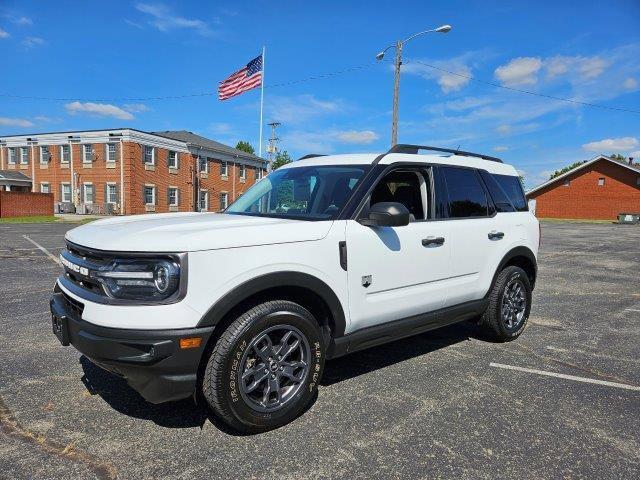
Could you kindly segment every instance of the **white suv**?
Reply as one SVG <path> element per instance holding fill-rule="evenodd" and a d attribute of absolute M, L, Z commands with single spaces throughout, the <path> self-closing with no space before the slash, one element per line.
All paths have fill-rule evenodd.
<path fill-rule="evenodd" d="M 499 341 L 513 340 L 525 329 L 531 306 L 531 294 L 536 279 L 539 224 L 528 209 L 516 169 L 497 159 L 473 153 L 410 145 L 398 145 L 386 153 L 304 157 L 267 175 L 221 214 L 187 213 L 108 218 L 73 229 L 66 234 L 67 248 L 60 256 L 65 270 L 57 281 L 51 303 L 53 330 L 63 345 L 72 344 L 96 364 L 123 377 L 148 401 L 156 403 L 190 397 L 205 399 L 216 415 L 238 431 L 255 432 L 276 428 L 294 419 L 307 407 L 321 379 L 325 360 L 464 320 L 473 320 Z"/>

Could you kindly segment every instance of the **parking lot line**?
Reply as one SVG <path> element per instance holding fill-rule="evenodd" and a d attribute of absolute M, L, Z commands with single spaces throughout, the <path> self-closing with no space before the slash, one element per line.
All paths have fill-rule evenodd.
<path fill-rule="evenodd" d="M 40 245 L 36 242 L 26 235 L 22 235 L 23 237 L 34 245 L 40 250 L 46 254 L 50 259 L 56 263 L 56 264 L 61 265 L 60 260 L 50 253 L 47 249 Z"/>
<path fill-rule="evenodd" d="M 491 362 L 489 365 L 493 367 L 524 372 L 570 380 L 579 382 L 595 384 L 619 388 L 635 391 L 640 391 L 640 386 L 637 386 L 614 382 L 600 380 L 552 372 L 503 364 Z"/>

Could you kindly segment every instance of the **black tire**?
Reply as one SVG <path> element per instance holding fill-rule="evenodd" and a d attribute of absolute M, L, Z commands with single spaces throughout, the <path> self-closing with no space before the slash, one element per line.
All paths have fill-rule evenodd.
<path fill-rule="evenodd" d="M 257 433 L 277 428 L 290 422 L 302 413 L 315 395 L 322 374 L 324 363 L 324 349 L 321 330 L 313 315 L 303 307 L 291 301 L 276 300 L 257 305 L 233 321 L 217 341 L 211 352 L 202 379 L 202 393 L 216 416 L 233 429 L 243 433 Z M 293 345 L 297 341 L 299 346 L 291 355 L 298 355 L 301 360 L 280 359 L 279 355 L 288 341 Z M 246 392 L 257 380 L 263 371 L 266 375 L 266 385 L 264 380 L 250 392 Z M 282 331 L 282 337 L 278 345 L 272 342 Z M 267 360 L 265 352 L 273 352 L 273 361 Z M 243 374 L 250 374 L 249 370 L 257 372 L 244 379 Z M 264 404 L 260 403 L 259 395 L 263 395 Z M 283 338 L 290 331 L 287 342 Z M 307 367 L 303 374 L 304 367 L 299 366 L 306 363 Z M 292 377 L 301 377 L 296 383 Z M 306 354 L 309 361 L 303 361 Z M 277 400 L 283 399 L 279 406 Z"/>
<path fill-rule="evenodd" d="M 530 281 L 525 271 L 516 266 L 506 266 L 499 274 L 489 296 L 489 306 L 480 320 L 479 325 L 483 330 L 487 334 L 493 339 L 500 342 L 506 342 L 516 339 L 524 330 L 528 321 L 531 306 L 532 292 Z M 521 289 L 523 304 L 519 301 L 513 302 L 506 298 L 519 287 Z M 509 289 L 509 293 L 505 296 L 505 289 Z M 509 315 L 505 315 L 506 310 L 512 313 Z M 518 307 L 511 307 L 512 303 Z"/>

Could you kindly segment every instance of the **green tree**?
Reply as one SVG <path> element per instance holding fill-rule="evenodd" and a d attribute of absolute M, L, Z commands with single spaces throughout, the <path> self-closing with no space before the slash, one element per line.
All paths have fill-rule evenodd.
<path fill-rule="evenodd" d="M 293 161 L 287 151 L 283 151 L 281 152 L 277 152 L 275 160 L 273 162 L 272 166 L 272 170 L 275 170 L 280 167 Z"/>
<path fill-rule="evenodd" d="M 249 142 L 240 140 L 242 141 L 238 141 L 238 142 L 235 148 L 242 151 L 246 152 L 250 154 L 255 154 L 255 150 L 254 148 Z"/>
<path fill-rule="evenodd" d="M 549 178 L 550 180 L 559 176 L 581 165 L 587 161 L 579 161 L 570 165 L 559 170 L 557 170 L 552 174 L 551 174 Z"/>
<path fill-rule="evenodd" d="M 615 160 L 621 161 L 625 161 L 625 157 L 623 155 L 619 154 L 611 154 L 610 157 L 611 158 Z"/>

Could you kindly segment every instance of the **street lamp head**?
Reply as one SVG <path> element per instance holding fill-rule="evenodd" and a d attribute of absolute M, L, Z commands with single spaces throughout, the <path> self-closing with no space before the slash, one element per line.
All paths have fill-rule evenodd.
<path fill-rule="evenodd" d="M 445 33 L 449 32 L 452 28 L 452 26 L 447 24 L 448 25 L 443 25 L 435 29 L 435 32 L 441 33 Z"/>
<path fill-rule="evenodd" d="M 382 51 L 378 53 L 375 58 L 379 61 L 383 59 L 385 54 L 385 53 L 386 52 Z"/>

